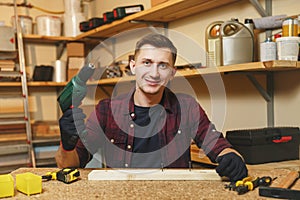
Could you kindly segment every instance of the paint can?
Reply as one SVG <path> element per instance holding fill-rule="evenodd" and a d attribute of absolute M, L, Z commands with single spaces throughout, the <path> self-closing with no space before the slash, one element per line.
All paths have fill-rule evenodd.
<path fill-rule="evenodd" d="M 298 36 L 298 19 L 288 18 L 287 18 L 283 21 L 282 26 L 282 36 L 285 37 L 289 37 Z"/>
<path fill-rule="evenodd" d="M 298 60 L 299 46 L 300 38 L 298 37 L 281 37 L 276 39 L 277 47 L 277 52 L 278 60 L 287 60 L 296 61 Z"/>

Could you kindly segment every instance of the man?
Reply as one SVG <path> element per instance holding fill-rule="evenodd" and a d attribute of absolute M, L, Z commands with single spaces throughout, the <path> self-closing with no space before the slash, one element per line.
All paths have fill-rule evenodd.
<path fill-rule="evenodd" d="M 202 108 L 193 97 L 186 94 L 175 94 L 166 86 L 174 78 L 176 71 L 175 64 L 177 53 L 177 49 L 167 37 L 159 34 L 149 34 L 136 43 L 134 60 L 130 61 L 131 72 L 136 75 L 136 87 L 129 92 L 111 99 L 105 99 L 100 101 L 86 123 L 84 123 L 85 115 L 80 108 L 70 109 L 64 113 L 59 122 L 61 131 L 61 145 L 56 155 L 57 167 L 85 167 L 100 147 L 103 154 L 103 160 L 108 167 L 123 168 L 158 168 L 163 167 L 186 168 L 190 167 L 191 160 L 190 153 L 190 144 L 192 139 L 200 147 L 201 147 L 212 161 L 219 164 L 216 170 L 220 176 L 226 176 L 232 181 L 236 181 L 247 176 L 247 168 L 242 158 L 232 147 L 219 131 L 218 132 L 210 121 Z"/>

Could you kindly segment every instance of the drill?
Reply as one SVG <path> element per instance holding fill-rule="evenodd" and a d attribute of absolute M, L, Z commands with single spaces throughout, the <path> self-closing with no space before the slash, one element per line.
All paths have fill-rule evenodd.
<path fill-rule="evenodd" d="M 87 88 L 86 83 L 91 76 L 93 75 L 95 68 L 93 64 L 89 63 L 83 67 L 82 68 L 77 75 L 73 77 L 63 90 L 58 97 L 57 102 L 58 100 L 61 109 L 63 113 L 68 109 L 72 107 L 78 107 L 81 103 L 81 102 L 86 95 L 87 91 Z"/>

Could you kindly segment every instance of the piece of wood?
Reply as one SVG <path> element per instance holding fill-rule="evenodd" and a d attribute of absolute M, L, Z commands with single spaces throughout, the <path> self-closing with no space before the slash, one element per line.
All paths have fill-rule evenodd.
<path fill-rule="evenodd" d="M 222 180 L 220 176 L 213 170 L 197 170 L 193 169 L 189 170 L 190 169 L 111 169 L 107 170 L 103 169 L 104 170 L 92 170 L 88 175 L 88 180 L 195 180 Z"/>
<path fill-rule="evenodd" d="M 299 177 L 299 172 L 297 171 L 292 171 L 288 174 L 287 175 L 282 181 L 281 180 L 277 187 L 282 188 L 289 188 Z"/>

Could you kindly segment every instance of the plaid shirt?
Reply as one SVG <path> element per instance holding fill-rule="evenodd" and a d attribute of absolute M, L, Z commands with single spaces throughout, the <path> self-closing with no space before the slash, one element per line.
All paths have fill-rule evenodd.
<path fill-rule="evenodd" d="M 232 147 L 219 131 L 216 130 L 214 125 L 210 121 L 201 106 L 197 103 L 193 97 L 185 94 L 174 94 L 167 88 L 165 88 L 162 104 L 164 109 L 161 113 L 162 121 L 158 126 L 163 127 L 158 131 L 159 143 L 161 149 L 155 152 L 159 155 L 162 162 L 162 167 L 188 168 L 191 160 L 190 153 L 190 146 L 192 139 L 196 143 L 198 147 L 202 148 L 208 157 L 214 162 L 218 154 L 225 148 Z M 132 155 L 133 155 L 135 116 L 133 96 L 134 90 L 130 92 L 113 98 L 101 100 L 97 105 L 95 111 L 91 114 L 86 123 L 87 133 L 85 136 L 81 136 L 76 148 L 80 161 L 80 166 L 84 167 L 95 153 L 101 148 L 103 158 L 108 167 L 121 168 L 130 167 Z"/>

